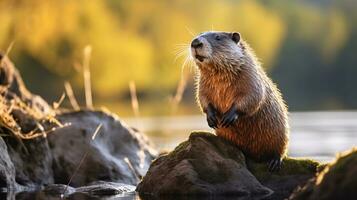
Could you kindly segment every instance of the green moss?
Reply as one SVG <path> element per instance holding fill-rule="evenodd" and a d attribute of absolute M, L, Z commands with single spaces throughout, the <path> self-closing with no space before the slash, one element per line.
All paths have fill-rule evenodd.
<path fill-rule="evenodd" d="M 272 173 L 268 171 L 267 167 L 267 163 L 263 162 L 264 163 L 259 163 L 252 161 L 248 160 L 247 162 L 249 170 L 259 179 L 257 180 L 263 180 L 272 178 L 277 177 L 291 175 L 305 175 L 303 174 L 312 175 L 319 171 L 318 170 L 319 166 L 322 165 L 318 162 L 310 159 L 299 159 L 287 157 L 283 159 L 283 165 L 280 171 Z"/>
<path fill-rule="evenodd" d="M 192 139 L 198 137 L 212 138 L 217 137 L 217 136 L 209 132 L 203 131 L 194 131 L 190 134 L 189 139 Z"/>
<path fill-rule="evenodd" d="M 180 143 L 175 149 L 168 154 L 170 156 L 175 156 L 189 145 L 189 142 L 187 141 L 183 141 L 185 142 Z"/>

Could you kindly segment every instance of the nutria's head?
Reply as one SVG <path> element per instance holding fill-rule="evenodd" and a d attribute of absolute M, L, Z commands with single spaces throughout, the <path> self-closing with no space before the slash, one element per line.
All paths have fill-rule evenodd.
<path fill-rule="evenodd" d="M 191 43 L 191 54 L 193 59 L 200 69 L 210 68 L 211 69 L 213 68 L 220 69 L 229 67 L 230 68 L 234 65 L 239 65 L 239 61 L 243 56 L 243 47 L 241 44 L 241 37 L 239 33 L 235 32 L 231 33 L 225 32 L 206 32 L 197 36 Z"/>

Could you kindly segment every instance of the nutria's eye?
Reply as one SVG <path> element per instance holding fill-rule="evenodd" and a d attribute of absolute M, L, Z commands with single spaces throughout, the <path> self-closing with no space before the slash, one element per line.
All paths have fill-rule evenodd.
<path fill-rule="evenodd" d="M 218 35 L 216 35 L 215 38 L 216 40 L 220 40 L 222 38 Z"/>

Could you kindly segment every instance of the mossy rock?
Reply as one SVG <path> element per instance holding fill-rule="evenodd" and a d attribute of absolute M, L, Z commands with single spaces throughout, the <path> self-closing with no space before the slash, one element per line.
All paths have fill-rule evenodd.
<path fill-rule="evenodd" d="M 247 161 L 249 170 L 259 179 L 257 180 L 263 181 L 269 179 L 269 180 L 277 178 L 284 176 L 299 175 L 314 175 L 323 166 L 322 164 L 314 160 L 310 159 L 304 159 L 288 157 L 283 158 L 283 164 L 281 169 L 277 172 L 272 173 L 268 171 L 267 170 L 267 163 L 259 163 L 249 160 Z"/>
<path fill-rule="evenodd" d="M 284 199 L 290 196 L 296 187 L 303 185 L 311 178 L 315 176 L 321 165 L 317 162 L 309 159 L 297 159 L 288 157 L 284 159 L 284 164 L 281 171 L 272 173 L 267 171 L 267 163 L 259 163 L 249 160 L 247 162 L 244 155 L 237 146 L 211 133 L 205 132 L 192 132 L 188 140 L 181 143 L 172 151 L 156 159 L 152 164 L 147 174 L 138 186 L 137 190 L 145 200 L 146 195 L 187 195 L 233 195 L 245 199 L 255 198 L 274 199 Z M 274 193 L 270 193 L 273 189 Z"/>
<path fill-rule="evenodd" d="M 337 157 L 335 161 L 325 167 L 323 171 L 318 174 L 315 178 L 310 181 L 303 187 L 298 189 L 291 195 L 290 199 L 295 200 L 314 200 L 312 199 L 327 200 L 342 199 L 346 200 L 353 199 L 357 199 L 357 158 L 357 148 L 353 148 L 353 149 L 347 152 L 341 154 Z"/>
<path fill-rule="evenodd" d="M 242 199 L 261 199 L 273 194 L 272 190 L 262 185 L 248 170 L 245 163 L 245 158 L 241 151 L 235 146 L 230 144 L 224 140 L 210 133 L 204 132 L 193 132 L 188 140 L 180 144 L 171 152 L 156 159 L 151 165 L 148 172 L 138 186 L 137 189 L 142 199 L 150 199 L 153 197 L 159 197 L 161 198 L 169 196 L 174 198 L 181 197 L 194 196 L 195 198 L 206 196 L 233 196 Z"/>
<path fill-rule="evenodd" d="M 274 191 L 274 194 L 267 199 L 284 199 L 290 196 L 294 189 L 305 184 L 309 179 L 313 178 L 323 165 L 316 161 L 309 159 L 304 159 L 287 157 L 283 159 L 283 164 L 281 169 L 277 172 L 272 173 L 267 170 L 267 163 L 259 163 L 249 160 L 247 162 L 248 168 L 252 173 L 261 183 Z"/>

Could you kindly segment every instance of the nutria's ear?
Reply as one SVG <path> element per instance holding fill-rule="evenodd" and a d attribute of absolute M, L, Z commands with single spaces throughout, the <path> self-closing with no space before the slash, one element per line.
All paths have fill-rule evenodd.
<path fill-rule="evenodd" d="M 231 37 L 234 42 L 238 44 L 241 38 L 240 33 L 236 32 L 232 32 L 234 33 L 231 33 Z"/>

